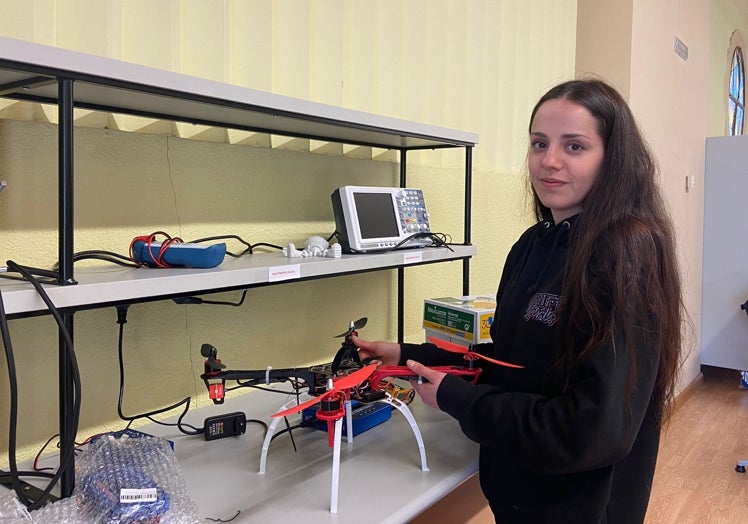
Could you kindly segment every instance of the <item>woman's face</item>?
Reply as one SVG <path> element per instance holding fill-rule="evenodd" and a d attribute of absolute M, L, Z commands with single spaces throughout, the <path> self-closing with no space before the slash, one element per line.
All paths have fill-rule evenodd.
<path fill-rule="evenodd" d="M 539 107 L 531 124 L 528 163 L 531 183 L 542 204 L 551 210 L 554 220 L 556 224 L 582 211 L 584 200 L 595 181 L 604 156 L 604 142 L 598 132 L 596 120 L 585 107 L 565 99 L 552 99 L 545 102 Z"/>

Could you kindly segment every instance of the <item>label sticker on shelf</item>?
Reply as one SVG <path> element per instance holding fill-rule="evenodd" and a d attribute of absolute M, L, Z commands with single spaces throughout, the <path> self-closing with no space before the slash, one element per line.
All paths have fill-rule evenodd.
<path fill-rule="evenodd" d="M 403 264 L 421 263 L 423 259 L 421 250 L 416 252 L 404 253 L 403 258 Z"/>
<path fill-rule="evenodd" d="M 269 268 L 268 282 L 273 282 L 301 278 L 300 265 L 298 264 L 292 264 L 294 265 L 275 266 Z"/>

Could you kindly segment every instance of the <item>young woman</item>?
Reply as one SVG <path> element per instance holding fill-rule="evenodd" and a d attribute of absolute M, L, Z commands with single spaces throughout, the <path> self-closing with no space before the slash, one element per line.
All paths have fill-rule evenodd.
<path fill-rule="evenodd" d="M 466 435 L 480 444 L 480 484 L 498 523 L 635 523 L 644 521 L 658 449 L 660 429 L 674 395 L 681 343 L 682 300 L 672 227 L 656 182 L 656 167 L 627 104 L 613 88 L 601 81 L 569 81 L 553 88 L 541 98 L 530 116 L 529 179 L 538 223 L 523 233 L 507 257 L 497 294 L 497 306 L 491 331 L 493 343 L 473 347 L 487 356 L 523 365 L 522 370 L 483 364 L 484 372 L 477 386 L 425 366 L 454 363 L 455 356 L 430 344 L 401 344 L 355 340 L 361 358 L 376 358 L 386 365 L 405 364 L 428 381 L 414 386 L 424 402 L 455 417 Z"/>

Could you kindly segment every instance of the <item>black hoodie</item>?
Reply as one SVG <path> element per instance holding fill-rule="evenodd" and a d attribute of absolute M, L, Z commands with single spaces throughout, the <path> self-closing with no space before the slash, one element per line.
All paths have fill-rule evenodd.
<path fill-rule="evenodd" d="M 530 228 L 520 238 L 507 257 L 497 295 L 497 306 L 491 331 L 493 343 L 474 346 L 477 351 L 502 360 L 523 365 L 521 370 L 487 364 L 477 386 L 448 374 L 437 391 L 437 401 L 441 409 L 456 418 L 466 436 L 480 444 L 480 484 L 499 523 L 638 523 L 644 521 L 659 443 L 659 423 L 652 410 L 651 399 L 659 357 L 644 338 L 637 345 L 636 381 L 631 385 L 629 350 L 620 339 L 593 353 L 567 378 L 557 371 L 558 334 L 555 329 L 562 304 L 562 277 L 576 216 L 557 225 L 545 221 Z M 409 358 L 430 365 L 453 363 L 454 355 L 429 344 L 402 344 L 402 364 Z"/>

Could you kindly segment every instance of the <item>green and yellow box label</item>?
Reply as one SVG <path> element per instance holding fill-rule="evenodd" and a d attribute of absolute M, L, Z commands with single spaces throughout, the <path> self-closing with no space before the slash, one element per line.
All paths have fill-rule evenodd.
<path fill-rule="evenodd" d="M 490 296 L 468 296 L 464 297 L 448 297 L 425 300 L 424 309 L 423 328 L 448 335 L 462 338 L 472 343 L 477 343 L 490 341 L 490 328 L 493 321 L 495 306 L 495 300 Z"/>

